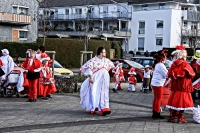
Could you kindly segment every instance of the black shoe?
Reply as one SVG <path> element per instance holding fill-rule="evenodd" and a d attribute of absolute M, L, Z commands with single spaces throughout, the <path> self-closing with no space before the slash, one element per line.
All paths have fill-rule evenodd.
<path fill-rule="evenodd" d="M 52 98 L 51 95 L 46 95 L 47 98 Z"/>
<path fill-rule="evenodd" d="M 24 95 L 26 96 L 23 96 L 23 98 L 28 98 L 28 95 Z"/>
<path fill-rule="evenodd" d="M 165 117 L 159 115 L 161 114 L 155 111 L 153 111 L 153 113 L 152 118 L 157 119 L 165 119 Z"/>
<path fill-rule="evenodd" d="M 118 93 L 117 89 L 116 91 L 115 88 L 112 89 L 114 93 Z"/>
<path fill-rule="evenodd" d="M 134 92 L 136 91 L 131 91 Z"/>
<path fill-rule="evenodd" d="M 25 102 L 33 102 L 33 100 L 31 99 L 29 99 Z"/>
<path fill-rule="evenodd" d="M 51 100 L 47 97 L 43 97 L 42 100 L 44 101 L 48 101 Z"/>

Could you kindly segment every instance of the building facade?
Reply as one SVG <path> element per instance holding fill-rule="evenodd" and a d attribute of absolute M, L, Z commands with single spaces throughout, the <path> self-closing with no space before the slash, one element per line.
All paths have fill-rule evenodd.
<path fill-rule="evenodd" d="M 194 35 L 194 29 L 198 29 L 199 21 L 199 1 L 197 0 L 134 0 L 124 0 L 108 1 L 100 0 L 96 1 L 92 0 L 88 0 L 87 2 L 76 0 L 65 0 L 61 2 L 53 0 L 46 0 L 45 4 L 40 6 L 39 14 L 40 18 L 39 29 L 39 33 L 50 37 L 54 36 L 61 37 L 75 37 L 86 36 L 89 38 L 98 38 L 106 40 L 110 40 L 119 41 L 122 45 L 123 50 L 127 53 L 131 50 L 134 51 L 139 51 L 143 52 L 147 50 L 151 52 L 163 49 L 163 47 L 174 47 L 182 43 L 186 46 L 190 46 L 195 44 L 194 40 L 197 35 Z"/>
<path fill-rule="evenodd" d="M 131 29 L 132 33 L 130 39 L 129 49 L 132 50 L 136 49 L 138 51 L 155 51 L 160 50 L 164 47 L 174 47 L 177 45 L 183 44 L 188 47 L 194 44 L 194 32 L 195 24 L 199 25 L 199 13 L 198 8 L 199 6 L 198 1 L 194 1 L 174 0 L 170 1 L 166 0 L 166 2 L 163 0 L 158 1 L 154 0 L 149 0 L 148 3 L 138 1 L 132 2 L 133 9 L 132 16 L 131 27 L 135 27 Z M 200 35 L 195 34 L 198 36 Z"/>
<path fill-rule="evenodd" d="M 38 19 L 37 21 L 38 7 L 38 2 L 35 0 L 0 0 L 0 32 L 0 41 L 11 42 L 35 42 L 38 36 L 38 29 L 37 25 Z"/>

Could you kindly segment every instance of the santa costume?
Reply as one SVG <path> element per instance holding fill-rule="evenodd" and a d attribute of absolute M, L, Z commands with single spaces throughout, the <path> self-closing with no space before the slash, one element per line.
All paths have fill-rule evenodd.
<path fill-rule="evenodd" d="M 136 75 L 134 67 L 133 69 L 132 67 L 128 73 L 130 76 L 131 77 L 128 77 L 129 86 L 128 87 L 128 91 L 132 90 L 132 92 L 135 92 L 135 86 L 137 82 L 136 77 L 133 75 Z"/>
<path fill-rule="evenodd" d="M 27 58 L 25 62 L 24 62 L 22 66 L 25 70 L 26 72 L 27 70 L 27 76 L 26 78 L 28 79 L 29 87 L 29 95 L 28 93 L 29 98 L 27 102 L 36 102 L 37 98 L 38 81 L 38 80 L 40 77 L 40 73 L 38 72 L 33 71 L 41 67 L 42 63 L 41 65 L 40 59 L 39 61 L 36 57 L 35 59 L 35 51 L 31 50 L 30 54 L 30 58 Z"/>
<path fill-rule="evenodd" d="M 178 59 L 174 61 L 170 68 L 168 72 L 168 77 L 171 78 L 171 92 L 169 97 L 168 104 L 165 106 L 173 110 L 172 116 L 167 120 L 174 122 L 176 117 L 176 112 L 179 111 L 178 118 L 178 122 L 181 123 L 187 123 L 187 122 L 184 118 L 183 112 L 185 111 L 183 110 L 192 110 L 194 106 L 191 94 L 192 91 L 193 93 L 192 83 L 192 79 L 195 75 L 195 74 L 191 66 L 186 62 L 187 52 L 184 50 L 183 50 L 178 53 Z"/>

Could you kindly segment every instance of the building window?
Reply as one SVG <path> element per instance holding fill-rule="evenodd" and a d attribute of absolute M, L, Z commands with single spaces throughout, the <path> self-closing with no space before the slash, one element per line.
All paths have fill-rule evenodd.
<path fill-rule="evenodd" d="M 66 9 L 65 12 L 66 15 L 69 15 L 69 9 Z"/>
<path fill-rule="evenodd" d="M 157 28 L 163 28 L 163 21 L 157 20 Z"/>
<path fill-rule="evenodd" d="M 23 14 L 27 15 L 28 13 L 28 9 L 27 8 L 19 7 L 19 14 Z"/>
<path fill-rule="evenodd" d="M 165 3 L 160 3 L 159 5 L 159 9 L 165 9 Z"/>
<path fill-rule="evenodd" d="M 183 27 L 188 27 L 188 24 L 185 20 L 183 24 L 185 26 Z"/>
<path fill-rule="evenodd" d="M 76 14 L 82 14 L 82 9 L 76 9 Z"/>
<path fill-rule="evenodd" d="M 28 31 L 19 31 L 19 39 L 27 39 L 28 33 Z"/>
<path fill-rule="evenodd" d="M 23 7 L 17 6 L 13 6 L 13 11 L 11 11 L 15 14 L 23 14 L 28 15 L 28 7 Z"/>
<path fill-rule="evenodd" d="M 142 5 L 142 10 L 148 10 L 148 5 Z"/>
<path fill-rule="evenodd" d="M 17 14 L 17 7 L 13 7 L 13 14 Z"/>
<path fill-rule="evenodd" d="M 138 34 L 145 34 L 145 22 L 139 22 L 139 29 Z"/>
<path fill-rule="evenodd" d="M 157 38 L 156 41 L 156 45 L 158 46 L 162 46 L 163 42 L 163 39 L 161 38 Z"/>
<path fill-rule="evenodd" d="M 121 6 L 117 6 L 117 12 L 121 12 Z"/>
<path fill-rule="evenodd" d="M 104 6 L 103 9 L 103 13 L 107 13 L 108 11 L 108 6 Z"/>
<path fill-rule="evenodd" d="M 142 38 L 138 38 L 138 50 L 140 51 L 144 51 L 144 40 L 146 39 Z"/>

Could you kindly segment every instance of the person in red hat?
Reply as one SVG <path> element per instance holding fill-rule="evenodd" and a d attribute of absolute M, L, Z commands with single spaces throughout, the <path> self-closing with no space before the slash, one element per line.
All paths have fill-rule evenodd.
<path fill-rule="evenodd" d="M 165 60 L 166 62 L 167 50 L 161 50 L 163 51 L 158 51 L 154 56 L 154 63 L 152 67 L 154 69 L 152 78 L 151 83 L 152 89 L 153 87 L 154 96 L 152 108 L 153 109 L 153 113 L 152 118 L 157 119 L 164 119 L 164 117 L 160 115 L 160 111 L 161 103 L 163 95 L 163 87 L 167 77 L 167 73 L 168 71 L 165 66 L 164 64 Z"/>
<path fill-rule="evenodd" d="M 132 67 L 128 73 L 130 76 L 129 78 L 128 76 L 129 88 L 128 86 L 128 91 L 132 90 L 132 92 L 135 92 L 135 86 L 137 82 L 137 80 L 135 76 L 133 75 L 136 75 L 134 67 L 133 69 Z"/>
<path fill-rule="evenodd" d="M 168 120 L 169 121 L 174 122 L 176 117 L 177 111 L 179 111 L 178 116 L 178 122 L 181 123 L 187 123 L 187 122 L 184 118 L 184 114 L 183 114 L 185 110 L 192 110 L 194 107 L 193 101 L 192 99 L 191 92 L 193 92 L 192 82 L 192 78 L 196 75 L 195 74 L 192 68 L 187 62 L 186 60 L 187 54 L 186 50 L 183 50 L 178 53 L 178 59 L 175 61 L 173 63 L 170 68 L 168 72 L 168 77 L 171 78 L 171 92 L 166 107 L 172 110 L 173 110 L 172 114 Z"/>
<path fill-rule="evenodd" d="M 172 62 L 173 60 L 174 62 L 177 58 L 178 53 L 182 50 L 186 50 L 185 49 L 184 45 L 177 45 L 176 48 L 177 49 L 170 54 L 173 56 Z"/>
<path fill-rule="evenodd" d="M 48 66 L 51 66 L 53 62 L 52 61 L 47 53 L 45 52 L 46 50 L 45 46 L 40 46 L 37 51 L 36 58 L 38 58 L 42 63 L 42 60 L 46 59 L 47 61 L 48 59 Z"/>
<path fill-rule="evenodd" d="M 35 57 L 35 53 L 36 55 L 35 51 L 31 50 L 30 51 L 30 57 L 26 59 L 22 66 L 25 70 L 26 72 L 27 70 L 27 77 L 29 84 L 29 95 L 28 93 L 29 98 L 27 102 L 36 102 L 37 98 L 38 81 L 39 77 L 40 79 L 40 73 L 38 72 L 33 71 L 41 67 L 42 64 L 41 64 L 40 60 Z"/>

